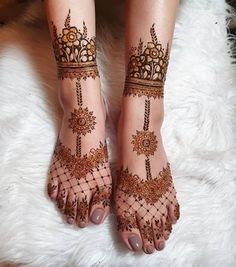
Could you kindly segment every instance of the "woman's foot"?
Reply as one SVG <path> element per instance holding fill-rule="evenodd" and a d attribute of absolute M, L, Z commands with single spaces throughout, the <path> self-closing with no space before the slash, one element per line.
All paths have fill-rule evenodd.
<path fill-rule="evenodd" d="M 58 76 L 60 80 L 60 101 L 64 112 L 61 129 L 58 138 L 50 168 L 48 180 L 48 193 L 52 200 L 56 202 L 62 214 L 64 214 L 68 223 L 77 225 L 84 228 L 90 221 L 96 224 L 102 223 L 109 211 L 111 191 L 111 183 L 112 185 L 105 140 L 105 120 L 106 114 L 100 88 L 100 80 L 96 62 L 96 52 L 95 37 L 89 37 L 88 29 L 84 21 L 81 28 L 77 28 L 75 21 L 79 18 L 75 16 L 71 17 L 71 11 L 69 10 L 65 20 L 63 28 L 61 30 L 51 21 L 52 28 L 53 46 L 58 68 Z M 51 3 L 47 2 L 49 6 L 48 10 L 54 14 L 54 9 L 58 8 Z M 92 21 L 92 28 L 91 32 L 95 33 L 95 25 L 93 17 L 87 19 Z M 94 7 L 94 6 L 91 6 L 91 13 Z"/>
<path fill-rule="evenodd" d="M 168 238 L 172 229 L 172 224 L 176 223 L 179 217 L 179 207 L 169 165 L 163 145 L 160 131 L 163 118 L 163 88 L 168 61 L 168 44 L 166 51 L 158 41 L 153 24 L 150 30 L 151 36 L 150 40 L 145 47 L 141 39 L 138 48 L 132 48 L 128 67 L 121 114 L 118 133 L 120 170 L 118 176 L 117 186 L 115 194 L 115 202 L 119 233 L 123 241 L 130 250 L 137 251 L 143 250 L 145 253 L 150 254 L 157 250 L 162 250 L 165 246 L 165 242 Z"/>
<path fill-rule="evenodd" d="M 170 169 L 163 146 L 160 131 L 160 124 L 157 103 L 152 103 L 150 110 L 148 131 L 143 129 L 143 121 L 145 106 L 145 102 L 140 99 L 135 99 L 124 99 L 123 107 L 123 111 L 120 118 L 119 131 L 120 164 L 121 168 L 118 175 L 117 189 L 115 195 L 115 202 L 118 225 L 118 229 L 122 239 L 128 248 L 134 251 L 138 251 L 142 249 L 146 253 L 151 254 L 155 249 L 162 250 L 171 232 L 172 226 L 179 218 L 179 206 L 176 197 L 176 192 L 172 180 Z M 136 116 L 131 116 L 131 114 L 136 114 Z"/>
<path fill-rule="evenodd" d="M 55 149 L 50 170 L 48 186 L 48 193 L 52 200 L 56 202 L 62 214 L 64 214 L 68 223 L 84 227 L 91 221 L 96 224 L 100 223 L 104 220 L 108 213 L 110 204 L 111 186 L 111 178 L 107 155 L 107 148 L 105 142 L 105 115 L 104 104 L 100 92 L 99 78 L 94 79 L 87 79 L 86 81 L 77 79 L 76 82 L 68 80 L 63 80 L 60 97 L 64 112 L 61 129 Z"/>

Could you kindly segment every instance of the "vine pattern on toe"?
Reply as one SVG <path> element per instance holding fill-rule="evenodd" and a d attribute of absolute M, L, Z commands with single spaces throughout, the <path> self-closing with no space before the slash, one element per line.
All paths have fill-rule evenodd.
<path fill-rule="evenodd" d="M 58 68 L 58 75 L 59 79 L 70 78 L 70 79 L 77 78 L 81 78 L 86 79 L 90 77 L 94 78 L 99 75 L 97 68 L 96 59 L 96 52 L 95 37 L 87 37 L 87 27 L 84 21 L 83 24 L 83 30 L 78 29 L 76 26 L 71 26 L 71 21 L 70 10 L 65 20 L 64 27 L 59 34 L 56 26 L 52 21 L 53 37 L 53 47 L 56 60 Z"/>

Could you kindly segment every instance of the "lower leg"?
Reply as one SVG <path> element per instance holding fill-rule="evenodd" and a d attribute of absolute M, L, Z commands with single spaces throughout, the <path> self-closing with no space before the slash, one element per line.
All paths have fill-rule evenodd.
<path fill-rule="evenodd" d="M 169 166 L 161 138 L 161 127 L 163 119 L 163 107 L 164 85 L 173 33 L 178 0 L 153 0 L 143 1 L 131 0 L 126 2 L 126 59 L 127 65 L 125 87 L 118 135 L 119 143 L 120 164 L 121 168 L 116 193 L 116 207 L 119 233 L 129 249 L 137 250 L 143 247 L 144 252 L 152 253 L 155 247 L 158 251 L 164 248 L 165 242 L 171 230 L 171 226 L 178 218 L 178 204 Z"/>
<path fill-rule="evenodd" d="M 99 223 L 103 221 L 108 212 L 111 187 L 111 180 L 105 141 L 105 112 L 100 87 L 100 81 L 96 61 L 95 19 L 94 0 L 80 1 L 72 0 L 68 1 L 60 0 L 46 0 L 45 4 L 54 51 L 58 70 L 59 87 L 59 97 L 63 112 L 62 124 L 51 165 L 50 170 L 48 186 L 48 191 L 49 195 L 56 203 L 69 222 L 83 227 L 88 224 L 89 219 L 95 223 Z"/>

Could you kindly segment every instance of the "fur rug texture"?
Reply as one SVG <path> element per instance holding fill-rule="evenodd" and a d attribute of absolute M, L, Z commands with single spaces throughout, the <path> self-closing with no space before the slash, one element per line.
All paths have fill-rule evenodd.
<path fill-rule="evenodd" d="M 235 69 L 232 65 L 226 31 L 228 12 L 226 3 L 222 0 L 186 0 L 181 2 L 177 20 L 165 92 L 165 120 L 162 131 L 165 145 L 171 165 L 181 207 L 181 219 L 175 227 L 165 250 L 152 255 L 134 254 L 125 249 L 118 238 L 113 212 L 102 226 L 91 226 L 85 229 L 75 228 L 64 223 L 58 211 L 48 198 L 46 192 L 46 182 L 47 172 L 60 125 L 61 111 L 57 98 L 57 85 L 56 70 L 47 27 L 43 14 L 41 1 L 32 2 L 24 17 L 17 21 L 0 28 L 0 152 L 0 262 L 10 262 L 24 266 L 41 267 L 57 266 L 100 267 L 156 266 L 161 267 L 236 267 L 236 175 L 235 136 L 236 92 Z M 124 78 L 122 1 L 112 0 L 106 10 L 107 1 L 97 1 L 99 48 L 99 66 L 101 71 L 103 92 L 106 98 L 108 113 L 107 135 L 111 152 L 111 162 L 116 163 L 115 138 L 115 129 L 119 110 Z"/>

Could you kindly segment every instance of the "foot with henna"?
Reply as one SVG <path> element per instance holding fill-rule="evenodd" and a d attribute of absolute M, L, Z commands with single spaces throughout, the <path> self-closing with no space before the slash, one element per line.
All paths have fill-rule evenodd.
<path fill-rule="evenodd" d="M 103 222 L 109 212 L 112 182 L 108 160 L 108 156 L 105 138 L 105 124 L 106 114 L 103 101 L 101 94 L 100 81 L 96 60 L 95 17 L 95 9 L 93 0 L 82 1 L 46 0 L 45 4 L 51 37 L 58 70 L 59 87 L 59 97 L 63 113 L 61 128 L 55 148 L 49 172 L 48 181 L 48 193 L 50 197 L 56 204 L 68 223 L 76 225 L 80 227 L 85 227 L 91 222 L 95 224 L 99 224 Z"/>
<path fill-rule="evenodd" d="M 172 225 L 176 223 L 179 218 L 179 206 L 171 172 L 170 164 L 167 159 L 162 140 L 161 127 L 164 116 L 163 98 L 164 94 L 164 85 L 168 64 L 176 11 L 178 4 L 178 0 L 151 0 L 145 1 L 131 0 L 126 2 L 126 54 L 127 70 L 118 134 L 119 148 L 119 169 L 115 194 L 115 204 L 119 235 L 127 248 L 133 251 L 142 251 L 148 254 L 164 249 L 167 240 L 172 230 Z"/>

